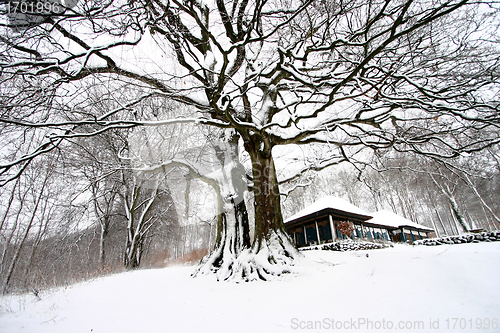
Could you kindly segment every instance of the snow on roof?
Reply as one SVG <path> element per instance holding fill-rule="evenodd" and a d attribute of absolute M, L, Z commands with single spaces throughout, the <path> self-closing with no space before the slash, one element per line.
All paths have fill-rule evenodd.
<path fill-rule="evenodd" d="M 373 218 L 365 222 L 384 226 L 399 228 L 402 227 L 412 227 L 420 230 L 433 231 L 433 229 L 420 224 L 418 224 L 400 216 L 388 210 L 383 210 L 376 212 L 370 214 L 374 217 Z"/>
<path fill-rule="evenodd" d="M 349 213 L 367 216 L 373 216 L 365 211 L 357 207 L 345 200 L 337 197 L 330 196 L 326 196 L 318 200 L 304 209 L 295 214 L 287 219 L 285 223 L 289 222 L 325 209 L 333 209 Z"/>

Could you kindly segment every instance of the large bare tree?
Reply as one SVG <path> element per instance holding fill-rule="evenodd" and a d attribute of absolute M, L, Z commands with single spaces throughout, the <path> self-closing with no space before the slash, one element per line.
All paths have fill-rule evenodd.
<path fill-rule="evenodd" d="M 176 123 L 191 122 L 223 128 L 231 133 L 227 138 L 238 137 L 251 161 L 250 185 L 255 203 L 255 235 L 251 246 L 232 260 L 230 278 L 249 280 L 262 279 L 288 272 L 297 253 L 284 232 L 277 172 L 274 155 L 279 145 L 324 145 L 329 154 L 309 167 L 316 169 L 343 161 L 362 162 L 371 151 L 394 149 L 401 152 L 412 152 L 436 158 L 452 158 L 467 152 L 477 151 L 498 143 L 498 87 L 498 4 L 463 0 L 427 0 L 325 1 L 321 0 L 257 1 L 134 0 L 130 1 L 95 1 L 82 3 L 62 14 L 45 16 L 44 20 L 20 27 L 18 21 L 15 31 L 7 29 L 1 38 L 2 100 L 2 122 L 5 128 L 29 131 L 39 130 L 48 132 L 45 140 L 27 154 L 2 161 L 0 172 L 2 184 L 15 179 L 28 163 L 42 153 L 65 145 L 65 140 L 72 137 L 95 135 L 113 128 L 141 126 L 164 126 Z M 83 103 L 80 92 L 88 84 L 107 84 L 122 81 L 140 88 L 141 93 L 133 96 L 116 94 L 118 107 L 96 117 L 74 112 L 73 105 Z M 167 98 L 190 106 L 198 112 L 192 117 L 155 120 L 138 119 L 129 112 L 143 101 L 155 98 Z M 79 131 L 86 123 L 99 126 L 93 133 Z"/>

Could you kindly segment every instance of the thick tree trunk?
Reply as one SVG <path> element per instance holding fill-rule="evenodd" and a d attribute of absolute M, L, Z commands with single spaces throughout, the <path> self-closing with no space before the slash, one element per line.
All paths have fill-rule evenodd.
<path fill-rule="evenodd" d="M 280 195 L 274 162 L 271 154 L 259 151 L 257 147 L 251 143 L 245 145 L 251 157 L 252 163 L 254 201 L 255 205 L 255 238 L 250 247 L 248 216 L 243 197 L 246 187 L 244 169 L 237 159 L 237 141 L 228 147 L 226 158 L 230 157 L 233 163 L 225 163 L 222 172 L 223 176 L 217 181 L 217 187 L 219 206 L 219 214 L 216 245 L 214 251 L 203 259 L 193 276 L 210 272 L 215 272 L 218 280 L 231 280 L 236 282 L 258 280 L 265 280 L 289 272 L 294 260 L 299 254 L 284 229 L 280 200 Z"/>
<path fill-rule="evenodd" d="M 237 205 L 234 201 L 226 204 L 233 204 L 232 208 L 228 211 L 223 211 L 218 217 L 217 237 L 214 249 L 211 253 L 205 256 L 193 274 L 195 276 L 212 272 L 216 274 L 218 280 L 227 280 L 231 278 L 233 274 L 234 265 L 237 259 L 242 252 L 250 247 L 249 226 L 247 209 L 244 201 L 237 203 Z"/>
<path fill-rule="evenodd" d="M 255 237 L 254 248 L 258 251 L 269 241 L 273 238 L 273 234 L 279 231 L 284 233 L 283 220 L 281 210 L 280 196 L 274 163 L 271 155 L 264 157 L 260 151 L 252 151 L 251 154 L 254 184 L 255 216 Z"/>
<path fill-rule="evenodd" d="M 286 233 L 284 228 L 281 210 L 280 195 L 274 162 L 271 152 L 262 152 L 253 144 L 246 144 L 246 148 L 250 155 L 252 161 L 254 202 L 255 206 L 255 232 L 254 241 L 251 248 L 243 252 L 238 259 L 237 264 L 233 269 L 233 278 L 241 281 L 264 280 L 290 272 L 294 259 L 298 257 L 299 253 Z"/>
<path fill-rule="evenodd" d="M 204 258 L 193 274 L 195 276 L 212 272 L 216 274 L 218 280 L 229 280 L 233 275 L 236 261 L 241 253 L 245 250 L 250 248 L 250 232 L 247 208 L 245 203 L 244 196 L 247 189 L 245 169 L 239 161 L 238 146 L 238 140 L 239 136 L 233 135 L 226 143 L 227 145 L 215 147 L 217 157 L 221 164 L 220 174 L 214 178 L 214 188 L 217 194 L 218 210 L 217 235 L 214 250 Z"/>

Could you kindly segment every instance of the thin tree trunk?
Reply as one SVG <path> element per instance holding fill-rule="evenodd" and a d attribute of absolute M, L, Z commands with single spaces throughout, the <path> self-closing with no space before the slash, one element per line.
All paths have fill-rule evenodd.
<path fill-rule="evenodd" d="M 13 224 L 11 228 L 10 227 L 11 231 L 5 243 L 4 247 L 0 261 L 0 274 L 4 275 L 3 274 L 3 268 L 6 261 L 7 252 L 14 236 L 16 232 L 16 230 L 18 226 L 20 214 L 21 214 L 23 206 L 23 201 L 20 202 L 20 206 L 18 209 L 16 213 L 16 217 Z"/>
<path fill-rule="evenodd" d="M 441 236 L 438 226 L 435 221 L 435 215 L 439 216 L 438 217 L 438 221 L 440 219 L 439 215 L 437 213 L 437 209 L 431 197 L 430 192 L 428 187 L 426 187 L 427 190 L 423 192 L 424 197 L 427 202 L 427 204 L 426 205 L 430 213 L 431 221 L 432 224 L 436 234 L 436 238 Z M 445 231 L 443 224 L 442 226 L 443 228 L 443 232 L 446 233 L 446 229 Z M 434 209 L 430 208 L 431 206 L 435 208 Z"/>
<path fill-rule="evenodd" d="M 8 203 L 4 206 L 5 210 L 0 223 L 0 235 L 3 228 L 7 219 L 8 213 L 10 210 L 13 201 L 15 196 L 15 192 L 20 178 L 17 178 L 16 181 L 13 186 L 9 197 Z"/>
<path fill-rule="evenodd" d="M 28 277 L 33 264 L 33 259 L 40 243 L 47 230 L 49 224 L 51 212 L 51 208 L 49 208 L 49 212 L 47 214 L 47 207 L 49 203 L 49 200 L 45 200 L 44 206 L 40 214 L 40 223 L 38 231 L 33 242 L 32 249 L 24 271 L 24 275 L 27 284 L 32 284 L 28 281 Z"/>
<path fill-rule="evenodd" d="M 453 235 L 459 235 L 463 233 L 460 230 L 459 223 L 456 218 L 454 211 L 453 213 L 453 209 L 450 204 L 449 208 L 448 206 L 449 212 L 449 222 L 452 229 Z"/>
<path fill-rule="evenodd" d="M 446 236 L 448 234 L 444 223 L 442 219 L 441 215 L 438 210 L 436 206 L 434 206 L 438 219 L 439 223 L 440 221 L 441 227 L 443 228 L 443 232 L 445 233 Z M 450 233 L 452 233 L 454 232 L 451 230 L 449 230 L 453 232 Z"/>
<path fill-rule="evenodd" d="M 476 187 L 472 182 L 469 176 L 466 175 L 466 179 L 469 186 L 473 191 L 476 196 L 480 201 L 483 207 L 483 208 L 487 209 L 498 224 L 500 224 L 500 219 L 490 206 L 488 205 L 478 191 Z"/>
<path fill-rule="evenodd" d="M 48 176 L 47 174 L 41 187 L 40 192 L 36 198 L 35 207 L 34 207 L 28 224 L 25 229 L 24 234 L 20 242 L 12 259 L 3 284 L 2 294 L 6 294 L 8 289 L 9 284 L 11 279 L 22 249 L 27 238 L 30 230 L 33 224 L 39 204 L 41 200 L 44 189 L 48 180 Z"/>
<path fill-rule="evenodd" d="M 108 233 L 109 223 L 107 216 L 105 219 L 105 223 L 101 224 L 100 225 L 100 230 L 99 251 L 99 260 L 101 268 L 102 269 L 104 269 L 105 265 L 106 258 L 105 247 L 105 243 L 106 237 Z"/>
<path fill-rule="evenodd" d="M 456 201 L 455 197 L 452 192 L 447 185 L 443 185 L 439 184 L 431 173 L 428 173 L 434 184 L 439 188 L 442 193 L 448 200 L 450 204 L 450 208 L 455 221 L 456 220 L 466 232 L 470 232 L 470 228 L 460 211 L 458 204 Z M 460 233 L 458 229 L 457 227 L 457 232 Z"/>
<path fill-rule="evenodd" d="M 460 225 L 462 228 L 466 233 L 470 231 L 470 227 L 469 226 L 465 221 L 465 220 L 458 207 L 458 205 L 454 197 L 450 196 L 449 198 L 450 202 L 450 206 L 456 220 Z"/>

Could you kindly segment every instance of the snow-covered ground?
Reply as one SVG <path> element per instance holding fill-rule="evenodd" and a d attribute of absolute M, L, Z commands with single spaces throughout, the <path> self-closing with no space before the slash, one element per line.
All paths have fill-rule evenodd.
<path fill-rule="evenodd" d="M 499 332 L 500 308 L 500 242 L 486 243 L 435 246 L 431 247 L 399 245 L 389 249 L 352 252 L 312 251 L 303 252 L 305 257 L 295 269 L 295 276 L 289 275 L 277 281 L 236 284 L 214 281 L 213 277 L 190 278 L 193 267 L 171 267 L 153 270 L 143 270 L 106 277 L 68 287 L 42 292 L 38 301 L 33 295 L 1 297 L 0 332 L 118 332 L 232 332 L 323 332 L 332 331 L 453 332 Z"/>

